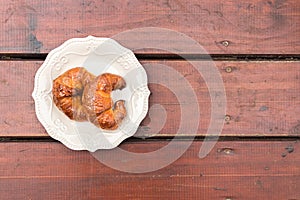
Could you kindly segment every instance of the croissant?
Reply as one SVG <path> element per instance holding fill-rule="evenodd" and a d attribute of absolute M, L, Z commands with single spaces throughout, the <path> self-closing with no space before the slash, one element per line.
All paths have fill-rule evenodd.
<path fill-rule="evenodd" d="M 120 76 L 108 73 L 106 73 L 101 75 L 94 79 L 91 83 L 87 85 L 83 92 L 82 99 L 83 104 L 88 114 L 89 120 L 97 126 L 103 129 L 113 130 L 117 128 L 122 120 L 126 115 L 126 111 L 124 101 L 118 101 L 113 105 L 111 94 L 112 91 L 118 89 L 123 89 L 126 85 L 125 80 Z"/>
<path fill-rule="evenodd" d="M 111 91 L 118 89 L 123 89 L 126 85 L 125 80 L 120 76 L 108 73 L 103 74 L 97 77 L 90 73 L 82 67 L 77 67 L 67 71 L 58 77 L 53 82 L 53 99 L 56 106 L 72 120 L 81 121 L 90 121 L 98 127 L 109 130 L 115 130 L 120 124 L 126 114 L 125 101 L 120 100 L 113 104 L 111 96 Z"/>
<path fill-rule="evenodd" d="M 87 121 L 87 114 L 82 104 L 82 98 L 81 98 L 84 87 L 92 81 L 96 77 L 85 69 L 81 67 L 77 67 L 69 70 L 55 79 L 53 82 L 53 87 L 52 91 L 53 95 L 53 99 L 56 106 L 67 115 L 70 119 L 78 121 Z"/>

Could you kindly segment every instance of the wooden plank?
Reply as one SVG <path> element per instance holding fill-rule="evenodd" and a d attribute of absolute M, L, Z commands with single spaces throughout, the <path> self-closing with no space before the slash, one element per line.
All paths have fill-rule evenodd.
<path fill-rule="evenodd" d="M 157 171 L 139 174 L 128 173 L 117 171 L 98 162 L 92 155 L 85 151 L 74 151 L 67 149 L 60 143 L 35 142 L 5 143 L 0 143 L 0 190 L 2 198 L 9 199 L 57 199 L 70 199 L 76 197 L 80 199 L 155 199 L 159 198 L 172 199 L 250 199 L 300 199 L 299 189 L 300 179 L 300 154 L 296 151 L 300 150 L 300 143 L 295 141 L 281 141 L 265 142 L 255 141 L 244 142 L 238 141 L 218 142 L 208 156 L 199 160 L 198 153 L 201 141 L 194 141 L 188 150 L 176 161 L 170 165 Z M 148 142 L 122 143 L 121 148 L 132 152 L 150 152 L 165 146 L 168 142 L 154 141 Z M 146 163 L 129 163 L 125 157 L 122 163 L 133 168 L 138 165 L 142 165 Z M 173 150 L 181 145 L 181 140 Z M 159 160 L 152 160 L 153 164 Z"/>
<path fill-rule="evenodd" d="M 300 107 L 300 67 L 299 62 L 215 62 L 223 78 L 227 99 L 227 114 L 231 116 L 231 120 L 226 123 L 222 132 L 222 136 L 299 136 L 299 125 L 300 119 L 298 115 Z M 149 81 L 152 82 L 149 86 L 152 93 L 150 97 L 150 108 L 155 104 L 159 104 L 165 108 L 167 116 L 165 125 L 160 120 L 162 111 L 160 107 L 154 107 L 152 111 L 152 124 L 148 115 L 141 125 L 149 125 L 153 131 L 147 132 L 139 130 L 136 135 L 142 137 L 152 136 L 158 133 L 157 136 L 170 136 L 175 134 L 179 127 L 181 114 L 180 107 L 187 108 L 188 112 L 194 112 L 188 108 L 192 108 L 198 101 L 200 112 L 200 123 L 197 135 L 205 135 L 207 130 L 210 118 L 210 98 L 208 90 L 204 81 L 200 74 L 194 69 L 192 65 L 184 61 L 142 61 L 148 74 Z M 35 115 L 34 104 L 31 94 L 33 90 L 34 76 L 42 62 L 22 61 L 6 62 L 4 61 L 0 63 L 0 84 L 1 88 L 0 101 L 0 136 L 47 136 L 46 132 L 37 120 Z M 182 77 L 169 77 L 167 73 L 156 70 L 157 64 L 165 65 L 180 73 Z M 183 78 L 191 84 L 191 88 L 195 93 L 198 99 L 193 99 L 187 92 L 188 88 L 184 88 L 181 82 Z M 187 95 L 183 103 L 178 101 L 171 88 L 177 88 L 175 92 Z M 168 78 L 168 85 L 163 86 L 156 83 L 159 76 Z M 225 72 L 228 65 L 233 69 L 231 73 Z M 180 135 L 188 135 L 192 134 L 189 129 Z M 195 120 L 191 119 L 184 123 L 195 123 Z M 160 131 L 159 127 L 163 127 Z M 155 128 L 158 129 L 155 133 Z"/>
<path fill-rule="evenodd" d="M 46 53 L 68 39 L 75 37 L 84 37 L 88 35 L 94 35 L 100 37 L 112 37 L 122 32 L 143 27 L 162 27 L 186 34 L 198 42 L 211 54 L 298 54 L 300 49 L 300 4 L 298 0 L 286 0 L 282 1 L 272 0 L 268 1 L 258 0 L 242 1 L 212 0 L 149 1 L 145 0 L 132 2 L 119 0 L 115 1 L 90 1 L 68 0 L 59 2 L 55 0 L 42 1 L 32 0 L 30 1 L 2 1 L 0 11 L 0 30 L 0 52 L 27 53 Z M 160 38 L 154 38 L 155 32 L 147 31 L 140 35 L 128 36 L 118 39 L 124 45 L 130 47 L 149 47 L 149 44 L 158 44 L 162 47 L 167 47 L 171 44 L 183 42 L 180 46 L 185 48 L 182 53 L 189 53 L 194 52 L 192 46 L 187 46 L 187 41 L 182 41 L 181 37 L 170 40 L 170 34 L 160 34 Z M 151 53 L 158 52 L 152 49 Z"/>

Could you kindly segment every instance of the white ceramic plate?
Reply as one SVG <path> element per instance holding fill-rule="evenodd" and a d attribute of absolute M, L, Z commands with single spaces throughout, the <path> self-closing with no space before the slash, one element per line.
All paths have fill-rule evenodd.
<path fill-rule="evenodd" d="M 36 115 L 50 136 L 66 145 L 69 148 L 75 150 L 87 150 L 93 152 L 99 149 L 110 149 L 115 147 L 120 144 L 123 140 L 133 135 L 136 131 L 140 123 L 148 111 L 148 99 L 150 92 L 147 86 L 147 76 L 143 67 L 138 61 L 132 51 L 123 47 L 114 40 L 107 38 L 98 38 L 91 36 L 84 38 L 74 38 L 67 41 L 60 46 L 49 53 L 45 61 L 36 74 L 34 90 L 32 95 L 35 101 Z M 117 74 L 123 77 L 126 82 L 126 87 L 122 90 L 113 91 L 112 96 L 114 102 L 120 99 L 125 100 L 127 115 L 118 129 L 114 131 L 106 131 L 98 128 L 89 122 L 78 122 L 71 120 L 53 104 L 52 85 L 53 80 L 66 71 L 72 68 L 80 66 L 84 67 L 93 74 L 98 75 L 107 72 Z"/>

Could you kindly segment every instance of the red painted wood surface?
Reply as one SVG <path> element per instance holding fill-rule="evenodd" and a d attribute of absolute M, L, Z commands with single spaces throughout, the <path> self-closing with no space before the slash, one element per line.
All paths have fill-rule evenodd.
<path fill-rule="evenodd" d="M 1 159 L 0 166 L 0 193 L 6 199 L 126 199 L 155 199 L 159 198 L 170 199 L 250 199 L 272 199 L 276 200 L 287 199 L 300 199 L 300 194 L 298 187 L 300 180 L 300 165 L 299 142 L 293 141 L 272 141 L 267 142 L 254 141 L 218 142 L 208 156 L 203 159 L 199 159 L 198 154 L 201 142 L 194 141 L 187 152 L 173 164 L 155 172 L 140 174 L 133 174 L 115 171 L 99 162 L 90 154 L 84 151 L 74 151 L 67 149 L 60 143 L 48 142 L 1 143 L 0 148 Z M 133 152 L 148 152 L 162 147 L 168 143 L 160 141 L 125 143 L 120 148 Z M 140 163 L 129 163 L 124 157 L 123 164 L 133 168 Z M 179 147 L 183 142 L 178 142 Z"/>
<path fill-rule="evenodd" d="M 32 0 L 28 1 L 3 1 L 0 10 L 0 30 L 0 52 L 17 52 L 21 53 L 48 52 L 66 40 L 75 37 L 84 37 L 88 35 L 94 35 L 100 37 L 112 37 L 121 32 L 144 27 L 159 27 L 171 29 L 185 34 L 197 41 L 211 54 L 299 54 L 300 32 L 300 4 L 298 0 L 271 0 L 267 1 L 261 0 L 242 1 L 234 0 L 230 1 L 224 0 L 216 0 L 212 1 L 204 0 L 184 0 L 178 1 L 158 0 L 126 1 L 119 0 L 115 1 L 83 1 L 75 0 L 59 1 L 51 0 L 45 1 Z M 154 32 L 146 32 L 146 37 L 153 43 L 169 46 L 169 34 L 164 35 L 159 39 L 152 39 Z M 121 43 L 132 45 L 146 42 L 136 36 L 121 39 Z M 175 39 L 171 43 L 179 41 Z"/>
<path fill-rule="evenodd" d="M 9 59 L 0 63 L 0 199 L 191 199 L 250 200 L 254 199 L 295 200 L 299 199 L 300 169 L 299 143 L 300 133 L 300 64 L 299 60 L 300 40 L 300 0 L 249 0 L 245 1 L 231 0 L 199 0 L 117 1 L 69 0 L 64 1 L 10 0 L 1 2 L 0 13 L 0 59 Z M 133 34 L 125 34 L 121 38 L 118 34 L 144 27 L 166 28 L 187 35 L 204 47 L 204 49 L 221 61 L 214 61 L 224 82 L 227 99 L 227 115 L 230 116 L 224 126 L 221 139 L 206 158 L 199 159 L 198 154 L 202 141 L 195 140 L 187 151 L 174 163 L 157 171 L 139 174 L 120 172 L 99 162 L 89 152 L 69 150 L 60 143 L 49 140 L 46 132 L 35 116 L 34 103 L 31 95 L 33 88 L 34 76 L 42 61 L 26 60 L 14 61 L 9 58 L 10 53 L 16 53 L 15 57 L 40 58 L 66 40 L 75 37 L 84 37 L 91 35 L 102 37 L 111 37 L 130 49 L 152 45 L 174 50 L 178 53 L 187 54 L 204 53 L 185 40 L 183 35 L 175 37 L 154 29 Z M 150 97 L 151 119 L 148 114 L 142 125 L 151 125 L 158 130 L 147 132 L 148 128 L 141 128 L 136 135 L 143 138 L 156 135 L 155 139 L 136 140 L 130 139 L 123 142 L 120 147 L 125 150 L 138 153 L 152 152 L 166 145 L 171 141 L 164 136 L 175 136 L 179 126 L 181 113 L 180 106 L 191 109 L 198 102 L 201 116 L 196 136 L 205 136 L 210 118 L 210 96 L 203 77 L 192 67 L 196 60 L 190 62 L 175 60 L 160 53 L 167 53 L 156 49 L 138 49 L 134 53 L 142 53 L 143 58 L 156 56 L 157 60 L 141 60 L 147 72 L 150 82 L 149 86 L 152 93 Z M 157 158 L 146 163 L 134 162 L 122 157 L 122 165 L 133 169 L 137 166 L 151 165 L 163 159 Z M 188 129 L 181 133 L 181 138 L 170 151 L 170 156 L 190 138 L 192 132 Z M 171 77 L 157 69 L 159 63 L 179 72 L 183 77 Z M 164 106 L 167 116 L 166 123 L 161 125 L 161 110 L 154 106 L 158 104 Z M 183 103 L 179 103 L 174 92 L 168 89 L 172 86 L 178 92 L 186 96 Z M 164 86 L 154 83 L 159 76 L 165 77 L 169 84 Z M 233 59 L 236 54 L 253 57 L 253 61 Z M 100 151 L 113 159 L 114 150 Z M 187 80 L 191 88 L 182 87 L 181 80 Z M 187 90 L 192 89 L 197 96 L 194 100 Z M 289 61 L 276 61 L 272 58 L 283 58 L 289 57 Z M 196 119 L 188 119 L 187 124 L 196 122 Z M 209 61 L 202 61 L 200 65 L 206 65 Z M 254 61 L 262 58 L 266 61 Z M 46 142 L 40 142 L 43 136 Z"/>
<path fill-rule="evenodd" d="M 222 134 L 224 136 L 299 136 L 300 93 L 300 62 L 215 62 L 216 65 L 223 79 L 227 98 L 227 114 L 231 116 L 231 120 L 225 124 Z M 180 106 L 189 108 L 191 104 L 198 102 L 200 111 L 200 123 L 197 135 L 205 135 L 207 131 L 208 125 L 210 118 L 210 97 L 205 83 L 201 75 L 195 69 L 192 65 L 184 61 L 142 61 L 146 69 L 150 82 L 149 86 L 151 91 L 150 102 L 150 110 L 153 104 L 160 104 L 166 109 L 167 119 L 165 124 L 161 124 L 160 121 L 154 120 L 161 118 L 159 109 L 153 108 L 153 113 L 151 117 L 154 122 L 150 123 L 151 120 L 148 115 L 141 125 L 149 125 L 152 129 L 160 132 L 138 132 L 137 135 L 141 137 L 153 136 L 153 134 L 158 133 L 156 136 L 170 136 L 176 134 L 181 120 L 180 117 L 181 113 Z M 33 90 L 34 78 L 36 71 L 42 63 L 29 61 L 24 62 L 18 61 L 4 61 L 0 63 L 0 82 L 1 86 L 0 111 L 1 112 L 0 121 L 1 136 L 47 136 L 45 130 L 37 120 L 35 115 L 34 102 L 31 96 Z M 162 74 L 154 69 L 159 64 L 168 66 L 180 73 L 181 77 L 172 77 L 165 86 L 154 84 L 158 75 L 167 78 L 168 74 Z M 197 100 L 187 95 L 184 102 L 180 104 L 174 93 L 186 93 L 187 88 L 183 88 L 181 82 L 182 76 L 191 86 L 190 90 L 195 92 Z M 188 135 L 195 134 L 186 130 L 181 135 Z M 226 67 L 231 67 L 233 72 L 226 72 Z M 189 119 L 187 123 L 195 123 L 195 119 Z M 167 88 L 177 88 L 175 92 Z M 200 63 L 205 65 L 205 62 Z"/>

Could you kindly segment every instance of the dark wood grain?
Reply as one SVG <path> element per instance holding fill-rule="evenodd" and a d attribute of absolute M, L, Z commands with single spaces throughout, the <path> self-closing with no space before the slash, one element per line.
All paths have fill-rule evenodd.
<path fill-rule="evenodd" d="M 272 0 L 268 1 L 260 0 L 241 1 L 213 0 L 182 0 L 178 1 L 154 0 L 149 1 L 145 0 L 132 2 L 119 0 L 115 1 L 88 1 L 70 0 L 58 2 L 54 0 L 42 1 L 35 0 L 27 1 L 11 1 L 2 1 L 0 12 L 1 17 L 0 24 L 0 52 L 5 53 L 9 52 L 30 53 L 48 52 L 66 40 L 75 37 L 84 37 L 88 35 L 94 35 L 100 37 L 113 37 L 119 33 L 137 28 L 148 27 L 161 27 L 183 33 L 197 41 L 211 54 L 298 54 L 300 49 L 300 4 L 298 0 Z M 180 45 L 184 48 L 183 53 L 195 52 L 193 48 L 179 38 L 173 39 L 167 34 L 160 34 L 160 38 L 154 38 L 155 32 L 148 32 L 118 39 L 124 45 L 130 47 L 134 46 L 143 47 L 154 43 L 166 48 L 169 44 L 184 42 Z M 158 52 L 152 49 L 152 53 Z"/>
<path fill-rule="evenodd" d="M 224 136 L 300 136 L 299 127 L 300 119 L 298 113 L 300 113 L 300 66 L 298 62 L 215 62 L 223 79 L 227 97 L 227 114 L 231 116 L 230 121 L 226 122 L 222 134 Z M 195 69 L 192 65 L 184 61 L 142 61 L 148 74 L 149 82 L 149 86 L 152 93 L 150 97 L 150 108 L 155 104 L 159 104 L 165 108 L 167 115 L 166 123 L 162 125 L 163 129 L 152 132 L 138 131 L 137 136 L 143 137 L 152 136 L 159 132 L 156 136 L 171 136 L 177 133 L 180 122 L 180 106 L 188 109 L 193 107 L 198 101 L 200 112 L 200 125 L 196 135 L 202 136 L 206 134 L 207 129 L 210 118 L 210 97 L 205 83 L 202 77 Z M 0 86 L 1 90 L 0 99 L 0 136 L 47 136 L 46 132 L 37 120 L 35 114 L 34 103 L 31 95 L 33 88 L 35 74 L 42 62 L 23 61 L 5 62 L 0 62 Z M 156 70 L 157 64 L 168 66 L 172 69 L 180 73 L 182 77 L 168 77 L 169 74 Z M 176 88 L 176 92 L 182 94 L 186 94 L 184 101 L 180 104 L 173 91 L 167 88 Z M 159 75 L 168 79 L 168 85 L 163 85 L 155 84 Z M 161 119 L 161 115 L 160 109 L 153 107 L 153 112 L 152 119 Z M 181 84 L 182 78 L 189 82 L 191 88 L 184 88 Z M 193 90 L 198 98 L 194 99 L 186 93 L 188 89 Z M 148 115 L 141 125 L 145 125 L 151 124 L 151 120 Z M 159 120 L 153 120 L 154 125 L 152 126 L 157 128 L 161 125 Z M 180 135 L 188 135 L 193 134 L 188 129 Z M 233 72 L 226 72 L 226 67 L 231 67 Z M 194 123 L 193 119 L 189 119 L 187 123 Z M 193 112 L 193 110 L 188 110 L 188 112 Z M 206 61 L 201 64 L 205 65 Z"/>
<path fill-rule="evenodd" d="M 1 160 L 0 165 L 0 190 L 2 198 L 9 199 L 58 199 L 155 199 L 161 198 L 168 199 L 247 199 L 272 199 L 276 200 L 289 199 L 300 199 L 300 194 L 298 187 L 300 180 L 300 156 L 299 151 L 300 143 L 295 141 L 258 142 L 218 142 L 208 156 L 201 160 L 197 155 L 202 142 L 194 141 L 186 153 L 173 164 L 154 172 L 138 174 L 125 173 L 114 170 L 97 161 L 92 155 L 85 151 L 74 151 L 67 149 L 60 143 L 40 143 L 36 142 L 26 143 L 0 143 Z M 149 152 L 164 146 L 167 142 L 160 141 L 152 142 L 123 143 L 120 148 L 133 152 Z M 124 165 L 135 167 L 123 158 Z M 293 149 L 292 153 L 288 153 L 287 149 Z M 144 164 L 138 162 L 133 165 Z M 179 147 L 183 142 L 178 142 Z"/>

